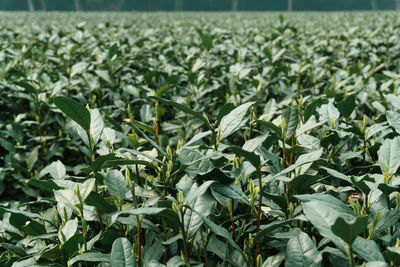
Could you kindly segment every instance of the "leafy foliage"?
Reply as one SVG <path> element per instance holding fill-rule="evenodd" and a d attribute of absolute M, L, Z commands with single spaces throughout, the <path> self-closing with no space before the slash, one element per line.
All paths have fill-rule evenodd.
<path fill-rule="evenodd" d="M 2 21 L 0 52 L 0 226 L 0 266 L 268 266 L 399 266 L 400 175 L 399 96 L 399 19 L 393 14 L 333 14 L 322 16 L 318 14 L 297 14 L 287 19 L 273 15 L 238 15 L 238 19 L 225 14 L 207 15 L 209 22 L 194 14 L 177 17 L 166 15 L 139 15 L 134 18 L 122 14 L 90 15 L 87 23 L 79 15 L 45 15 L 43 23 L 10 24 Z"/>

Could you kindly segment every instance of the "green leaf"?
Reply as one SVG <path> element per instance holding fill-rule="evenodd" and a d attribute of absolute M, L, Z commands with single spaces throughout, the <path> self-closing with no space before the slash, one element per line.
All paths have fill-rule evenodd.
<path fill-rule="evenodd" d="M 75 205 L 79 204 L 79 200 L 74 191 L 75 190 L 68 189 L 64 189 L 62 190 L 58 190 L 54 191 L 54 193 L 56 201 L 63 203 L 71 209 L 75 211 L 77 211 Z"/>
<path fill-rule="evenodd" d="M 66 97 L 59 96 L 54 98 L 54 103 L 60 110 L 77 123 L 81 126 L 87 131 L 91 130 L 90 129 L 91 115 L 89 111 L 82 105 L 75 101 L 71 99 Z"/>
<path fill-rule="evenodd" d="M 97 144 L 100 138 L 104 128 L 104 124 L 102 116 L 99 110 L 97 109 L 90 109 L 91 122 L 90 123 L 90 134 L 91 134 L 95 145 Z"/>
<path fill-rule="evenodd" d="M 89 195 L 92 191 L 95 186 L 96 181 L 95 178 L 91 178 L 87 180 L 82 184 L 79 184 L 79 188 L 80 194 L 82 201 L 86 201 L 85 200 Z"/>
<path fill-rule="evenodd" d="M 338 217 L 333 225 L 331 226 L 332 232 L 343 240 L 349 245 L 351 246 L 358 235 L 362 233 L 366 227 L 368 223 L 368 219 L 366 217 L 360 216 L 354 220 L 350 222 L 347 221 L 341 217 Z"/>
<path fill-rule="evenodd" d="M 348 207 L 338 200 L 332 197 L 334 200 L 329 202 L 316 200 L 312 200 L 303 204 L 303 210 L 307 218 L 315 227 L 321 235 L 329 239 L 340 249 L 346 253 L 346 247 L 344 241 L 334 234 L 331 229 L 332 225 L 335 223 L 336 219 L 340 216 L 350 220 L 354 219 L 351 208 L 349 211 Z"/>
<path fill-rule="evenodd" d="M 108 72 L 109 71 L 99 70 L 95 70 L 96 75 L 103 79 L 105 81 L 110 84 L 112 84 L 112 81 Z"/>
<path fill-rule="evenodd" d="M 239 157 L 243 157 L 247 160 L 257 169 L 260 167 L 260 162 L 261 164 L 260 158 L 258 155 L 253 152 L 250 152 L 243 149 L 237 146 L 231 146 L 227 148 L 229 150 L 236 154 Z"/>
<path fill-rule="evenodd" d="M 322 258 L 311 238 L 304 232 L 300 232 L 298 236 L 290 239 L 289 240 L 286 247 L 286 256 L 285 267 L 303 267 L 305 266 L 310 267 L 314 267 L 321 266 Z"/>
<path fill-rule="evenodd" d="M 35 187 L 41 190 L 48 192 L 53 192 L 53 190 L 57 190 L 61 188 L 51 180 L 39 180 L 35 178 L 32 179 L 28 180 L 27 183 L 30 186 Z"/>
<path fill-rule="evenodd" d="M 306 164 L 312 163 L 320 159 L 322 155 L 323 151 L 322 149 L 318 149 L 320 150 L 316 150 L 309 153 L 300 155 L 295 164 L 292 165 L 278 173 L 279 174 L 274 175 L 274 179 L 275 179 L 281 176 L 285 175 L 290 172 L 301 166 L 305 165 Z"/>
<path fill-rule="evenodd" d="M 286 225 L 292 222 L 294 220 L 285 220 L 281 221 L 275 221 L 266 225 L 264 225 L 260 226 L 261 231 L 258 232 L 254 238 L 254 242 L 257 242 L 262 240 L 262 238 L 274 230 Z"/>
<path fill-rule="evenodd" d="M 220 122 L 223 117 L 228 114 L 234 109 L 235 109 L 235 105 L 231 103 L 226 103 L 228 104 L 223 105 L 219 110 L 217 118 L 217 121 Z"/>
<path fill-rule="evenodd" d="M 215 201 L 209 194 L 205 193 L 196 197 L 195 200 L 190 203 L 191 209 L 187 209 L 184 216 L 184 225 L 185 233 L 187 233 L 188 238 L 192 238 L 203 224 L 203 219 L 197 214 L 200 214 L 206 217 L 210 215 L 213 210 L 215 206 Z M 196 211 L 197 212 L 193 212 L 192 209 Z"/>
<path fill-rule="evenodd" d="M 264 262 L 261 267 L 280 267 L 281 265 L 281 264 L 285 258 L 285 253 L 286 252 L 282 251 L 277 254 L 273 256 L 269 256 Z"/>
<path fill-rule="evenodd" d="M 189 191 L 185 196 L 184 199 L 185 202 L 190 203 L 195 199 L 200 196 L 204 194 L 208 189 L 215 181 L 211 180 L 212 181 L 207 181 L 203 183 L 199 186 L 198 183 L 193 183 Z"/>
<path fill-rule="evenodd" d="M 197 181 L 201 180 L 202 181 L 206 181 L 213 180 L 218 182 L 224 184 L 230 183 L 234 181 L 234 178 L 231 177 L 226 174 L 218 168 L 213 168 L 212 170 L 205 173 L 199 174 L 196 176 L 195 180 Z"/>
<path fill-rule="evenodd" d="M 400 190 L 399 186 L 394 186 L 386 184 L 381 183 L 381 184 L 378 185 L 378 189 L 382 191 L 385 196 L 389 196 L 390 194 L 394 192 L 398 192 Z"/>
<path fill-rule="evenodd" d="M 238 107 L 234 109 L 228 114 L 223 117 L 220 123 L 220 127 L 221 131 L 220 140 L 222 140 L 230 135 L 236 131 L 241 127 L 243 123 L 243 119 L 251 105 L 252 105 L 256 102 L 251 102 L 240 105 L 239 107 Z"/>
<path fill-rule="evenodd" d="M 378 234 L 380 234 L 385 231 L 389 228 L 396 224 L 400 219 L 400 210 L 392 210 L 385 212 L 383 217 L 381 218 L 380 219 L 375 227 L 370 239 L 374 239 L 380 235 Z"/>
<path fill-rule="evenodd" d="M 386 116 L 388 122 L 390 126 L 394 128 L 397 133 L 400 134 L 400 113 L 393 111 L 387 111 Z"/>
<path fill-rule="evenodd" d="M 104 163 L 109 160 L 119 159 L 120 158 L 116 157 L 114 153 L 110 153 L 112 154 L 103 155 L 99 156 L 93 163 L 92 165 L 92 169 L 95 173 L 96 172 L 102 169 Z"/>
<path fill-rule="evenodd" d="M 152 135 L 155 135 L 156 133 L 155 129 L 152 127 L 139 121 L 134 120 L 133 123 L 134 125 L 140 129 L 144 130 L 145 131 L 146 131 Z"/>
<path fill-rule="evenodd" d="M 260 125 L 266 126 L 269 130 L 271 132 L 274 134 L 278 135 L 280 137 L 282 134 L 282 129 L 273 123 L 268 121 L 260 120 L 253 121 Z"/>
<path fill-rule="evenodd" d="M 170 258 L 167 263 L 167 267 L 177 267 L 184 266 L 186 265 L 184 261 L 183 261 L 181 256 L 175 256 L 171 258 Z"/>
<path fill-rule="evenodd" d="M 386 166 L 388 166 L 391 173 L 396 173 L 397 170 L 400 166 L 400 141 L 399 137 L 395 137 L 397 138 L 389 139 L 385 139 L 385 140 L 380 148 L 378 152 L 378 162 L 382 171 L 382 172 L 386 172 Z"/>
<path fill-rule="evenodd" d="M 194 177 L 200 173 L 205 173 L 213 169 L 212 161 L 201 153 L 195 150 L 186 148 L 179 151 L 178 152 L 178 161 L 183 165 L 188 167 L 185 168 L 185 172 Z"/>
<path fill-rule="evenodd" d="M 157 170 L 157 166 L 154 165 L 150 162 L 143 160 L 134 160 L 118 158 L 114 158 L 116 159 L 108 160 L 103 164 L 104 169 L 105 168 L 113 168 L 118 166 L 133 165 L 143 165 L 151 168 Z"/>
<path fill-rule="evenodd" d="M 102 212 L 107 213 L 115 212 L 116 211 L 116 207 L 105 200 L 99 193 L 92 191 L 88 196 L 85 202 L 88 205 L 93 206 L 97 208 Z"/>
<path fill-rule="evenodd" d="M 374 183 L 376 181 L 367 175 L 366 176 L 360 177 L 350 177 L 350 179 L 353 185 L 366 195 L 368 195 L 371 190 L 367 183 L 365 182 L 370 182 Z"/>
<path fill-rule="evenodd" d="M 356 101 L 355 103 L 356 97 L 355 95 L 351 95 L 337 104 L 337 107 L 339 111 L 342 116 L 348 118 L 354 110 L 356 106 Z"/>
<path fill-rule="evenodd" d="M 210 124 L 207 118 L 203 116 L 204 115 L 199 112 L 193 111 L 193 110 L 186 106 L 173 101 L 164 99 L 156 96 L 151 96 L 147 98 L 153 100 L 158 101 L 166 105 L 168 105 L 176 108 L 182 111 L 187 114 L 189 114 L 199 119 L 205 123 L 210 130 L 213 130 L 213 128 Z"/>
<path fill-rule="evenodd" d="M 64 164 L 59 160 L 58 160 L 54 162 L 49 166 L 49 172 L 53 179 L 58 180 L 60 180 L 64 178 L 66 174 L 66 170 Z"/>
<path fill-rule="evenodd" d="M 308 105 L 307 106 L 304 113 L 304 120 L 307 121 L 308 121 L 311 116 L 316 114 L 316 109 L 320 107 L 324 104 L 328 104 L 328 99 L 318 99 L 316 100 L 315 100 Z"/>
<path fill-rule="evenodd" d="M 26 92 L 30 93 L 34 95 L 37 95 L 38 94 L 38 90 L 29 82 L 25 81 L 18 81 L 20 82 L 15 82 L 14 84 L 19 86 L 25 89 L 26 91 Z"/>
<path fill-rule="evenodd" d="M 318 175 L 311 175 L 306 174 L 302 175 L 299 175 L 291 179 L 289 183 L 291 188 L 295 191 L 296 194 L 301 194 L 306 193 L 307 190 L 309 190 L 310 186 L 316 183 L 320 178 Z"/>
<path fill-rule="evenodd" d="M 12 254 L 19 257 L 24 257 L 28 256 L 28 255 L 25 250 L 25 249 L 15 245 L 8 243 L 0 243 L 0 247 L 6 249 Z"/>
<path fill-rule="evenodd" d="M 114 241 L 114 242 L 112 246 L 111 255 L 111 265 L 114 267 L 130 267 L 137 266 L 137 263 L 132 253 L 132 245 L 127 238 L 119 238 Z"/>
<path fill-rule="evenodd" d="M 143 137 L 144 138 L 155 148 L 164 156 L 168 159 L 169 159 L 169 157 L 162 147 L 158 145 L 149 137 L 137 127 L 133 124 L 131 124 L 131 127 L 136 131 L 140 133 Z"/>
<path fill-rule="evenodd" d="M 331 121 L 334 120 L 335 122 L 339 119 L 340 115 L 340 114 L 339 110 L 335 107 L 333 103 L 333 99 L 331 97 L 328 104 L 321 105 L 320 109 L 319 110 L 320 121 L 324 121 L 329 123 L 330 125 L 331 123 Z"/>
<path fill-rule="evenodd" d="M 352 247 L 355 253 L 359 255 L 360 257 L 369 262 L 372 261 L 385 261 L 385 260 L 382 254 L 378 245 L 372 240 L 368 240 L 364 238 L 360 237 L 357 237 L 354 242 L 353 241 Z"/>
<path fill-rule="evenodd" d="M 289 107 L 283 111 L 282 115 L 285 120 L 285 135 L 286 139 L 290 139 L 296 131 L 297 127 L 299 123 L 299 116 L 298 111 L 296 106 L 291 106 Z"/>
<path fill-rule="evenodd" d="M 86 69 L 87 69 L 88 65 L 86 62 L 79 62 L 72 66 L 71 70 L 71 74 L 70 75 L 72 79 L 75 75 L 80 74 Z"/>
<path fill-rule="evenodd" d="M 109 224 L 114 224 L 118 217 L 122 215 L 155 215 L 159 214 L 165 210 L 165 208 L 160 208 L 146 207 L 144 208 L 133 208 L 123 211 L 117 211 L 110 214 L 109 214 L 111 217 L 111 223 Z"/>
<path fill-rule="evenodd" d="M 15 149 L 13 144 L 5 139 L 1 137 L 0 138 L 0 146 L 2 146 L 5 150 L 10 151 L 14 151 L 14 149 Z"/>
<path fill-rule="evenodd" d="M 218 193 L 226 197 L 227 198 L 231 198 L 239 201 L 248 205 L 250 205 L 250 203 L 247 196 L 243 192 L 235 183 L 227 184 L 219 184 L 215 183 L 211 185 L 211 188 Z"/>
<path fill-rule="evenodd" d="M 34 257 L 32 257 L 30 258 L 18 261 L 13 263 L 12 267 L 40 267 L 44 265 L 38 265 L 37 262 Z M 57 267 L 59 266 L 58 264 Z"/>
<path fill-rule="evenodd" d="M 121 200 L 125 198 L 125 194 L 129 191 L 127 183 L 125 178 L 121 171 L 115 170 L 109 170 L 106 177 L 106 181 L 107 187 L 111 195 L 119 197 Z"/>
<path fill-rule="evenodd" d="M 82 254 L 76 256 L 71 259 L 70 262 L 71 265 L 75 264 L 75 263 L 80 261 L 91 262 L 104 262 L 109 263 L 110 261 L 110 255 L 108 254 L 104 254 L 99 252 L 95 252 L 89 251 Z"/>
<path fill-rule="evenodd" d="M 73 236 L 74 236 L 78 228 L 78 219 L 76 218 L 72 220 L 68 220 L 64 225 L 59 231 L 58 237 L 62 244 L 63 244 L 67 241 Z M 65 237 L 65 241 L 64 239 Z"/>
<path fill-rule="evenodd" d="M 245 142 L 245 143 L 242 147 L 242 149 L 251 152 L 253 152 L 267 139 L 268 135 L 263 135 L 256 137 Z"/>
<path fill-rule="evenodd" d="M 387 263 L 384 261 L 372 261 L 367 263 L 363 266 L 366 267 L 389 267 L 388 263 Z"/>
<path fill-rule="evenodd" d="M 26 224 L 21 227 L 21 231 L 30 236 L 39 236 L 44 234 L 47 233 L 46 229 L 43 224 L 33 220 L 29 220 L 31 221 L 27 221 Z"/>
<path fill-rule="evenodd" d="M 224 228 L 216 224 L 209 219 L 200 214 L 195 211 L 193 212 L 196 212 L 202 218 L 204 222 L 211 231 L 215 234 L 226 239 L 232 247 L 240 251 L 241 251 L 240 247 L 235 243 L 227 229 Z"/>

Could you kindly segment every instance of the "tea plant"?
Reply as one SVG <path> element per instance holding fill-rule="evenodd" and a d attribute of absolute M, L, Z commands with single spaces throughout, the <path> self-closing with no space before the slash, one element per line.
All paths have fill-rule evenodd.
<path fill-rule="evenodd" d="M 27 19 L 32 23 L 15 23 L 5 12 L 0 33 L 4 41 L 0 43 L 0 174 L 2 201 L 0 207 L 0 262 L 1 266 L 336 266 L 399 266 L 400 149 L 399 60 L 399 20 L 395 13 L 317 14 L 296 14 L 287 18 L 271 14 L 176 14 L 90 14 L 83 23 L 81 15 L 49 14 Z"/>

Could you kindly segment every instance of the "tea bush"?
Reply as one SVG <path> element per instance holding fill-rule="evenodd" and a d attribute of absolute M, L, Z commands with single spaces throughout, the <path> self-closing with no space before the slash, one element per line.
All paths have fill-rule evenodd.
<path fill-rule="evenodd" d="M 400 99 L 398 92 L 400 81 L 400 21 L 397 13 L 300 13 L 282 16 L 272 13 L 206 13 L 202 14 L 134 13 L 46 14 L 0 13 L 0 193 L 1 266 L 362 266 L 400 266 L 400 198 L 398 170 L 400 166 Z"/>

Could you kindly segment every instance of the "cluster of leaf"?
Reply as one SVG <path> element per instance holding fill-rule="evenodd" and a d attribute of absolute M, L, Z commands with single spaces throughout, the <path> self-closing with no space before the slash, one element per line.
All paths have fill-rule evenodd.
<path fill-rule="evenodd" d="M 54 14 L 30 18 L 28 25 L 2 21 L 0 51 L 0 189 L 2 200 L 0 207 L 0 266 L 210 266 L 400 266 L 400 175 L 400 114 L 399 95 L 400 23 L 395 14 L 329 14 L 297 14 L 287 20 L 276 15 L 254 14 L 231 15 L 221 14 L 160 15 L 118 14 L 91 14 L 87 23 L 81 23 L 80 15 Z"/>

